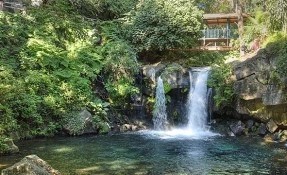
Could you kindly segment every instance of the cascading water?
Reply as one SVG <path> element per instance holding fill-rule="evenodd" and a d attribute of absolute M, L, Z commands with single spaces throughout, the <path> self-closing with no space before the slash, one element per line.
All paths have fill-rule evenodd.
<path fill-rule="evenodd" d="M 167 127 L 168 121 L 167 123 L 166 105 L 166 101 L 164 92 L 164 88 L 163 81 L 159 76 L 157 80 L 156 95 L 156 101 L 154 106 L 153 115 L 153 119 L 154 129 L 157 130 L 165 130 Z"/>
<path fill-rule="evenodd" d="M 188 97 L 187 108 L 188 119 L 187 130 L 189 130 L 194 133 L 203 132 L 204 132 L 208 130 L 206 123 L 207 123 L 208 111 L 207 90 L 207 81 L 210 68 L 195 68 L 189 72 L 190 78 L 190 89 Z"/>
<path fill-rule="evenodd" d="M 210 89 L 208 93 L 207 82 L 208 76 L 210 69 L 209 67 L 205 67 L 201 68 L 194 68 L 189 72 L 190 76 L 190 90 L 188 95 L 187 108 L 187 112 L 188 122 L 186 127 L 182 128 L 175 128 L 167 131 L 168 122 L 167 124 L 167 116 L 166 111 L 164 91 L 162 79 L 159 77 L 157 81 L 156 96 L 156 100 L 155 107 L 153 113 L 153 119 L 154 127 L 156 131 L 149 131 L 145 132 L 150 136 L 160 137 L 162 139 L 203 139 L 209 137 L 217 136 L 218 134 L 210 131 L 207 124 L 207 120 L 209 113 L 209 100 L 208 98 L 212 96 L 212 92 Z"/>

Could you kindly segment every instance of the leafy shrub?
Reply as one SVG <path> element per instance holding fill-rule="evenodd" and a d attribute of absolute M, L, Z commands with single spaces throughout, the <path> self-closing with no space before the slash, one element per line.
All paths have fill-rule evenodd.
<path fill-rule="evenodd" d="M 269 57 L 271 57 L 275 58 L 275 65 L 274 70 L 275 71 L 271 72 L 271 81 L 272 81 L 283 86 L 284 87 L 286 87 L 286 84 L 284 78 L 286 78 L 287 76 L 287 72 L 286 68 L 287 64 L 287 36 L 285 33 L 281 32 L 277 32 L 268 37 L 265 42 L 265 46 Z"/>
<path fill-rule="evenodd" d="M 263 11 L 259 9 L 258 8 L 255 12 L 254 17 L 253 19 L 250 15 L 248 18 L 248 21 L 246 25 L 245 23 L 244 30 L 245 30 L 243 38 L 246 43 L 250 43 L 251 42 L 255 39 L 259 39 L 262 40 L 267 36 L 268 32 L 268 25 L 267 23 L 268 13 Z"/>
<path fill-rule="evenodd" d="M 102 49 L 102 56 L 105 60 L 104 61 L 104 65 L 105 65 L 103 70 L 106 78 L 105 83 L 105 87 L 109 93 L 110 97 L 110 102 L 117 106 L 123 106 L 123 102 L 126 102 L 128 97 L 133 94 L 138 92 L 138 89 L 134 85 L 134 75 L 138 73 L 138 69 L 139 65 L 138 65 L 136 53 L 130 45 L 123 41 L 111 41 L 104 45 Z"/>
<path fill-rule="evenodd" d="M 99 99 L 96 100 L 88 105 L 90 111 L 92 112 L 93 116 L 93 121 L 95 125 L 98 129 L 100 134 L 104 134 L 109 132 L 110 131 L 109 120 L 107 117 L 107 113 L 109 109 L 110 104 L 106 102 L 103 102 Z"/>
<path fill-rule="evenodd" d="M 221 107 L 222 106 L 231 104 L 234 96 L 233 83 L 232 78 L 231 80 L 232 71 L 231 66 L 223 63 L 222 64 L 215 66 L 212 67 L 212 71 L 210 77 L 208 81 L 208 85 L 213 88 L 214 88 L 215 92 L 214 100 L 217 107 Z"/>
<path fill-rule="evenodd" d="M 6 141 L 10 139 L 9 138 L 1 136 L 0 137 L 0 155 L 3 154 L 5 154 L 9 149 L 9 147 L 6 143 L 8 142 Z"/>

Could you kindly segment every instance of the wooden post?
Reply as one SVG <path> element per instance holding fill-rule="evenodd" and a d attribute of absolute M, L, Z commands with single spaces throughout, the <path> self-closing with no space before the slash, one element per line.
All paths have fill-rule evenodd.
<path fill-rule="evenodd" d="M 239 36 L 240 46 L 240 56 L 243 56 L 245 53 L 245 46 L 243 38 L 244 30 L 244 19 L 242 13 L 242 5 L 241 3 L 237 1 L 237 9 L 236 7 L 237 12 L 236 10 L 238 17 L 238 25 L 237 23 L 238 27 Z"/>
<path fill-rule="evenodd" d="M 227 19 L 226 32 L 225 34 L 227 39 L 227 43 L 226 46 L 229 46 L 229 35 L 230 25 L 230 21 L 231 20 Z"/>
<path fill-rule="evenodd" d="M 206 29 L 204 27 L 204 42 L 203 46 L 205 47 L 206 42 L 205 41 L 205 40 L 207 33 Z"/>
<path fill-rule="evenodd" d="M 3 7 L 4 3 L 3 0 L 0 0 L 0 11 L 3 11 Z"/>

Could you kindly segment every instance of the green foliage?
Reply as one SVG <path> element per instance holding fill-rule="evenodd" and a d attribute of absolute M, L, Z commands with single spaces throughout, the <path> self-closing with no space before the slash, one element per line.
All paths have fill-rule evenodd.
<path fill-rule="evenodd" d="M 217 107 L 220 107 L 226 105 L 231 104 L 232 101 L 234 96 L 233 86 L 233 82 L 231 79 L 232 72 L 231 67 L 232 66 L 223 63 L 219 65 L 213 66 L 212 71 L 210 77 L 208 81 L 208 85 L 213 88 L 214 88 L 215 92 L 214 100 Z"/>
<path fill-rule="evenodd" d="M 192 52 L 194 53 L 190 53 L 186 61 L 185 65 L 190 67 L 195 66 L 210 66 L 214 64 L 221 64 L 225 59 L 225 55 L 226 57 L 227 53 L 221 52 Z"/>
<path fill-rule="evenodd" d="M 22 14 L 12 14 L 0 11 L 0 46 L 0 61 L 1 65 L 0 76 L 1 81 L 0 90 L 0 135 L 4 135 L 16 130 L 26 132 L 31 136 L 40 135 L 51 135 L 57 131 L 61 126 L 60 122 L 66 116 L 70 116 L 73 112 L 81 109 L 92 101 L 93 97 L 91 82 L 99 73 L 102 69 L 104 62 L 99 50 L 93 46 L 93 38 L 95 35 L 93 28 L 93 23 L 87 22 L 77 15 L 67 1 L 64 0 L 60 1 L 54 1 L 47 5 L 34 9 L 30 9 L 26 15 Z"/>
<path fill-rule="evenodd" d="M 4 154 L 9 150 L 9 146 L 6 144 L 9 139 L 9 138 L 1 136 L 0 137 L 0 155 L 3 154 Z"/>
<path fill-rule="evenodd" d="M 89 103 L 88 106 L 89 110 L 91 111 L 93 115 L 98 117 L 105 121 L 108 121 L 107 117 L 107 113 L 109 109 L 110 108 L 108 108 L 110 104 L 106 102 L 101 101 L 100 99 L 96 99 L 95 101 Z"/>
<path fill-rule="evenodd" d="M 265 42 L 265 47 L 269 55 L 276 58 L 275 63 L 275 69 L 271 77 L 275 83 L 286 84 L 282 81 L 285 81 L 281 78 L 287 77 L 287 68 L 286 70 L 287 62 L 287 37 L 286 33 L 281 32 L 277 32 L 268 37 Z"/>
<path fill-rule="evenodd" d="M 204 10 L 205 13 L 230 13 L 232 10 L 232 5 L 231 5 L 229 0 L 195 0 L 196 3 L 200 9 Z"/>
<path fill-rule="evenodd" d="M 153 56 L 155 58 L 152 60 L 156 60 L 165 62 L 165 63 L 173 65 L 175 63 L 179 64 L 180 65 L 185 68 L 195 67 L 202 66 L 210 66 L 214 64 L 219 64 L 223 62 L 226 58 L 225 57 L 230 54 L 226 52 L 216 52 L 218 51 L 209 52 L 182 50 L 168 50 L 157 53 L 152 53 L 152 55 L 148 55 L 144 57 L 149 57 Z M 180 67 L 170 67 L 173 69 L 180 69 Z"/>
<path fill-rule="evenodd" d="M 105 44 L 102 48 L 102 56 L 105 60 L 104 61 L 104 67 L 103 71 L 105 75 L 105 87 L 110 95 L 110 102 L 114 105 L 123 107 L 128 97 L 133 94 L 138 92 L 138 89 L 134 85 L 134 75 L 138 73 L 138 68 L 139 66 L 137 60 L 137 56 L 133 48 L 124 41 L 120 40 L 116 41 L 110 41 Z"/>
<path fill-rule="evenodd" d="M 254 18 L 253 18 L 249 16 L 248 18 L 248 22 L 244 27 L 245 32 L 244 33 L 244 40 L 246 43 L 250 43 L 251 42 L 255 39 L 258 39 L 263 40 L 268 34 L 268 24 L 266 19 L 270 16 L 267 15 L 269 15 L 268 13 L 258 9 L 254 13 Z"/>
<path fill-rule="evenodd" d="M 117 1 L 113 0 L 70 0 L 72 3 L 82 15 L 92 18 L 104 20 L 110 20 L 121 17 L 123 14 L 128 12 L 133 8 L 134 8 L 138 0 L 121 0 Z"/>
<path fill-rule="evenodd" d="M 128 35 L 131 42 L 137 49 L 138 51 L 151 50 L 163 50 L 171 48 L 186 47 L 192 46 L 196 43 L 197 39 L 200 35 L 201 19 L 202 14 L 200 10 L 196 7 L 193 1 L 189 0 L 180 0 L 176 1 L 172 0 L 147 0 L 145 1 L 140 1 L 137 6 L 136 10 L 132 11 L 126 18 L 125 24 L 129 31 Z"/>
<path fill-rule="evenodd" d="M 272 28 L 274 30 L 281 30 L 281 29 L 286 32 L 287 32 L 287 4 L 286 0 L 269 0 L 266 2 L 267 10 L 270 14 L 269 23 L 270 21 L 270 28 Z"/>
<path fill-rule="evenodd" d="M 166 94 L 172 90 L 172 88 L 170 84 L 166 82 L 164 82 L 164 90 L 165 94 Z"/>
<path fill-rule="evenodd" d="M 108 114 L 107 113 L 109 109 L 110 104 L 106 102 L 103 102 L 99 99 L 96 100 L 88 105 L 89 110 L 92 112 L 93 116 L 93 121 L 95 125 L 98 129 L 100 134 L 104 134 L 109 132 L 110 131 L 109 120 L 107 117 Z"/>
<path fill-rule="evenodd" d="M 263 42 L 263 47 L 266 48 L 269 53 L 274 54 L 279 53 L 279 51 L 283 48 L 285 43 L 284 42 L 286 39 L 286 34 L 283 32 L 275 32 L 271 34 L 266 38 L 264 44 Z"/>

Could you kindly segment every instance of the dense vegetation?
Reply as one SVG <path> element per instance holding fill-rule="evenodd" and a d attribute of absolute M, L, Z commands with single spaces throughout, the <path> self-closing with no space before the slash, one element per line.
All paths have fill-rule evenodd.
<path fill-rule="evenodd" d="M 0 150 L 6 148 L 4 142 L 11 132 L 17 131 L 21 137 L 48 136 L 56 133 L 61 130 L 65 122 L 75 116 L 83 109 L 88 109 L 93 115 L 95 125 L 98 126 L 99 132 L 106 132 L 109 120 L 106 114 L 114 109 L 128 109 L 132 94 L 140 93 L 134 78 L 139 72 L 141 62 L 163 60 L 169 62 L 176 61 L 185 66 L 204 66 L 209 65 L 214 67 L 213 79 L 210 83 L 216 90 L 215 98 L 217 105 L 229 103 L 233 99 L 232 82 L 229 78 L 232 69 L 224 64 L 227 53 L 208 53 L 188 52 L 175 49 L 184 48 L 189 48 L 196 45 L 202 25 L 201 18 L 203 12 L 235 12 L 235 1 L 221 0 L 147 0 L 143 1 L 135 0 L 49 0 L 39 7 L 31 7 L 28 2 L 26 13 L 20 13 L 0 12 L 0 138 Z M 258 37 L 261 43 L 268 42 L 278 59 L 276 72 L 277 77 L 286 76 L 287 54 L 286 48 L 287 4 L 284 0 L 242 0 L 237 3 L 242 6 L 245 12 L 250 13 L 249 21 L 245 27 L 244 41 L 248 44 Z M 81 126 L 75 126 L 75 130 L 81 129 Z"/>
<path fill-rule="evenodd" d="M 9 134 L 15 132 L 19 133 L 21 137 L 47 136 L 52 135 L 61 130 L 65 122 L 75 116 L 82 110 L 86 108 L 93 114 L 94 122 L 98 127 L 100 132 L 107 129 L 102 124 L 108 122 L 107 111 L 116 108 L 127 109 L 131 95 L 139 92 L 134 82 L 134 76 L 139 72 L 138 53 L 145 51 L 153 51 L 179 47 L 193 44 L 199 36 L 201 12 L 197 8 L 192 1 L 186 0 L 174 1 L 150 0 L 146 1 L 128 0 L 119 1 L 103 0 L 60 0 L 58 1 L 46 1 L 41 7 L 31 7 L 28 3 L 26 13 L 12 13 L 4 11 L 0 11 L 0 77 L 1 81 L 0 88 L 0 150 L 5 149 L 5 141 Z M 75 132 L 83 126 L 74 126 Z"/>

